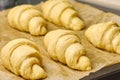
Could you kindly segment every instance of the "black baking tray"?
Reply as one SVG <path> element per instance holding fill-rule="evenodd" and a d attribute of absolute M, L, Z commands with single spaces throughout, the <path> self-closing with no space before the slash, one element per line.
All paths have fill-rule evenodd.
<path fill-rule="evenodd" d="M 109 66 L 108 66 L 104 68 L 103 68 L 96 72 L 90 73 L 90 75 L 85 77 L 79 80 L 120 80 L 120 63 L 116 64 L 113 65 Z M 95 4 L 85 2 L 80 0 L 76 0 L 76 1 L 87 4 L 92 5 L 92 6 L 107 12 L 111 12 L 116 14 L 120 16 L 120 11 L 115 9 L 112 9 L 108 7 L 104 7 L 99 5 L 99 6 Z M 42 0 L 40 1 L 44 1 L 46 0 Z"/>
<path fill-rule="evenodd" d="M 113 65 L 103 68 L 96 72 L 90 73 L 90 75 L 85 77 L 79 80 L 120 80 L 120 63 L 117 64 Z M 82 3 L 86 3 L 93 6 L 94 7 L 95 7 L 104 11 L 111 12 L 116 13 L 114 14 L 120 15 L 120 11 L 118 10 L 113 9 L 106 7 L 100 6 L 90 3 L 85 2 L 80 0 L 75 0 Z M 36 4 L 42 1 L 46 1 L 44 0 L 18 0 L 16 4 L 19 5 L 25 3 L 32 4 Z"/>
<path fill-rule="evenodd" d="M 120 80 L 120 63 L 119 63 L 117 64 L 116 64 L 103 68 L 96 72 L 90 73 L 90 75 L 85 77 L 79 80 Z"/>
<path fill-rule="evenodd" d="M 106 66 L 108 67 L 103 68 L 96 72 L 90 73 L 90 75 L 85 77 L 79 80 L 120 80 L 120 63 L 115 64 L 110 66 Z M 98 5 L 87 2 L 83 0 L 82 1 L 80 0 L 76 0 L 76 1 L 87 4 L 92 5 L 92 6 L 102 10 L 106 12 L 111 12 L 116 14 L 120 16 L 120 11 L 118 10 L 107 7 L 105 7 Z"/>
<path fill-rule="evenodd" d="M 90 75 L 85 77 L 79 80 L 120 80 L 120 63 L 115 64 L 110 66 L 106 66 L 108 67 L 103 68 L 96 72 L 90 73 Z M 80 0 L 76 0 L 76 1 L 87 4 L 92 5 L 92 6 L 102 10 L 106 12 L 111 12 L 116 14 L 120 16 L 120 11 L 115 9 L 112 9 L 108 7 L 104 7 L 99 5 L 94 4 L 85 2 Z"/>
<path fill-rule="evenodd" d="M 79 80 L 120 80 L 120 63 L 113 65 L 103 68 L 96 72 L 92 73 L 90 73 L 90 75 L 85 77 Z M 92 5 L 92 6 L 97 8 L 103 10 L 103 11 L 112 12 L 118 15 L 120 15 L 120 11 L 106 7 L 96 5 L 94 4 L 88 3 L 86 4 Z M 44 0 L 30 0 L 30 2 L 26 2 L 25 0 L 18 0 L 17 4 L 19 5 L 20 4 L 25 3 L 36 4 L 42 1 L 46 1 Z M 86 2 L 79 0 L 75 0 L 82 3 L 86 3 Z"/>

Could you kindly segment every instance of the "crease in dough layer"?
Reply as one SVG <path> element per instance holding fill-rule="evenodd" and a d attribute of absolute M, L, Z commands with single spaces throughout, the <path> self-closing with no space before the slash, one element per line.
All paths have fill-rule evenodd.
<path fill-rule="evenodd" d="M 91 68 L 92 68 L 90 59 L 87 57 L 85 49 L 81 44 L 79 37 L 72 31 L 68 30 L 65 30 L 59 29 L 57 30 L 56 30 L 48 32 L 44 38 L 44 44 L 50 56 L 53 60 L 58 61 L 64 64 L 67 64 L 70 68 L 78 70 L 91 70 Z"/>
<path fill-rule="evenodd" d="M 66 0 L 49 0 L 45 2 L 42 4 L 42 12 L 44 17 L 49 21 L 54 23 L 58 25 L 60 25 L 68 29 L 76 30 L 80 30 L 84 28 L 84 22 L 79 18 L 78 13 L 70 3 Z"/>
<path fill-rule="evenodd" d="M 120 44 L 119 45 L 120 41 L 120 29 L 118 25 L 114 22 L 112 21 L 108 21 L 110 22 L 107 22 L 95 24 L 91 26 L 86 30 L 85 35 L 92 44 L 96 47 L 106 50 L 111 52 L 115 52 L 119 54 L 120 54 L 120 52 L 119 48 Z"/>
<path fill-rule="evenodd" d="M 39 79 L 44 78 L 46 77 L 46 73 L 45 72 L 41 66 L 41 56 L 38 48 L 36 44 L 33 42 L 29 40 L 22 38 L 18 39 L 16 39 L 9 42 L 1 49 L 0 57 L 2 61 L 4 66 L 9 70 L 15 74 L 17 75 L 21 75 L 23 78 L 28 79 Z"/>
<path fill-rule="evenodd" d="M 34 6 L 30 5 L 19 5 L 21 6 L 17 6 L 11 9 L 8 14 L 7 19 L 8 17 L 8 22 L 10 26 L 19 30 L 22 31 L 28 32 L 33 35 L 45 35 L 47 31 L 46 26 L 46 22 L 42 15 L 40 11 L 34 8 Z"/>

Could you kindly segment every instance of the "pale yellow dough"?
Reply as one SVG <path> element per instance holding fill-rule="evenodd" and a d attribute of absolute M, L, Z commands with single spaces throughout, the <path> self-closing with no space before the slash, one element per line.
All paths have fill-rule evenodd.
<path fill-rule="evenodd" d="M 85 48 L 81 45 L 79 37 L 72 31 L 68 30 L 65 30 L 60 29 L 52 31 L 51 31 L 46 34 L 44 38 L 44 44 L 47 50 L 50 55 L 50 57 L 56 61 L 59 61 L 63 63 L 68 65 L 70 67 L 74 69 L 81 70 L 91 70 L 91 63 L 90 59 L 87 56 L 85 50 Z"/>
<path fill-rule="evenodd" d="M 119 54 L 120 54 L 120 49 L 119 51 L 120 43 L 119 45 L 120 41 L 120 28 L 115 22 L 111 21 L 109 22 L 107 22 L 95 24 L 91 26 L 86 30 L 85 35 L 92 44 L 96 47 L 107 50 L 108 51 L 115 52 Z"/>
<path fill-rule="evenodd" d="M 42 4 L 42 11 L 43 15 L 47 20 L 56 24 L 59 25 L 63 26 L 68 29 L 77 30 L 82 30 L 80 29 L 84 28 L 84 22 L 79 18 L 78 13 L 73 7 L 67 0 L 50 0 L 46 1 L 46 2 Z"/>
<path fill-rule="evenodd" d="M 45 72 L 41 66 L 41 58 L 39 50 L 36 44 L 33 42 L 29 40 L 22 38 L 18 39 L 16 39 L 9 42 L 1 49 L 1 52 L 0 57 L 2 61 L 4 66 L 9 70 L 16 74 L 17 75 L 21 75 L 23 78 L 28 79 L 39 79 L 44 78 L 46 77 L 46 73 Z"/>
<path fill-rule="evenodd" d="M 46 22 L 44 18 L 42 16 L 40 11 L 36 9 L 31 5 L 20 5 L 22 6 L 17 6 L 11 9 L 8 14 L 8 22 L 10 26 L 19 30 L 29 32 L 33 35 L 42 35 L 46 34 L 47 31 L 46 26 Z"/>

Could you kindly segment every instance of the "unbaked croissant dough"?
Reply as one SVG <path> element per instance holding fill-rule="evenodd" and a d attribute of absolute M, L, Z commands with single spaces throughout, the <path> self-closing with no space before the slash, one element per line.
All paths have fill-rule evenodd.
<path fill-rule="evenodd" d="M 115 22 L 111 21 L 110 22 L 106 22 L 97 24 L 95 24 L 91 26 L 86 30 L 85 35 L 92 44 L 96 47 L 107 50 L 108 51 L 115 52 L 119 54 L 120 54 L 120 43 L 119 45 L 120 41 L 120 27 L 118 27 L 118 26 Z"/>
<path fill-rule="evenodd" d="M 23 78 L 28 79 L 37 79 L 44 78 L 46 77 L 46 73 L 45 72 L 41 66 L 41 62 L 40 59 L 41 59 L 39 50 L 35 43 L 29 40 L 22 38 L 18 39 L 16 39 L 9 42 L 2 48 L 0 56 L 1 60 L 2 60 L 3 64 L 7 69 L 11 71 L 17 75 L 21 75 Z"/>
<path fill-rule="evenodd" d="M 61 25 L 68 29 L 77 30 L 82 30 L 80 29 L 84 28 L 84 22 L 78 17 L 78 13 L 73 7 L 67 0 L 50 0 L 46 1 L 44 4 L 43 2 L 42 9 L 43 15 L 47 20 L 52 22 L 58 25 Z"/>
<path fill-rule="evenodd" d="M 36 9 L 31 5 L 20 5 L 22 6 L 17 6 L 10 10 L 8 14 L 8 22 L 10 26 L 19 30 L 29 32 L 33 35 L 44 35 L 47 31 L 46 27 L 44 26 L 46 26 L 46 22 L 43 17 L 42 18 L 41 12 Z"/>
<path fill-rule="evenodd" d="M 79 38 L 74 32 L 67 30 L 57 29 L 59 30 L 53 30 L 55 31 L 48 32 L 44 38 L 44 44 L 47 50 L 50 55 L 51 58 L 57 61 L 59 61 L 63 63 L 68 65 L 70 67 L 74 69 L 81 70 L 91 70 L 91 64 L 90 60 L 86 55 L 86 53 L 84 47 L 80 44 L 80 40 Z"/>

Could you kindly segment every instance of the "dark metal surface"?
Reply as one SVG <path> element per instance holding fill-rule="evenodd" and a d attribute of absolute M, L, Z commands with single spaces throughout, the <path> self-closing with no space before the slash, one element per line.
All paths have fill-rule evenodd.
<path fill-rule="evenodd" d="M 44 0 L 17 0 L 17 5 L 22 4 L 36 4 L 41 2 L 42 1 L 46 1 Z"/>
<path fill-rule="evenodd" d="M 0 10 L 2 10 L 15 6 L 15 2 L 17 1 L 14 0 L 0 0 Z"/>
<path fill-rule="evenodd" d="M 44 0 L 0 0 L 0 10 L 4 10 L 18 5 L 25 4 L 36 4 L 41 2 L 42 1 L 46 1 Z"/>
<path fill-rule="evenodd" d="M 90 73 L 90 75 L 85 77 L 79 80 L 120 80 L 120 64 L 119 63 L 111 66 L 109 66 L 104 68 L 96 72 L 92 73 Z"/>

